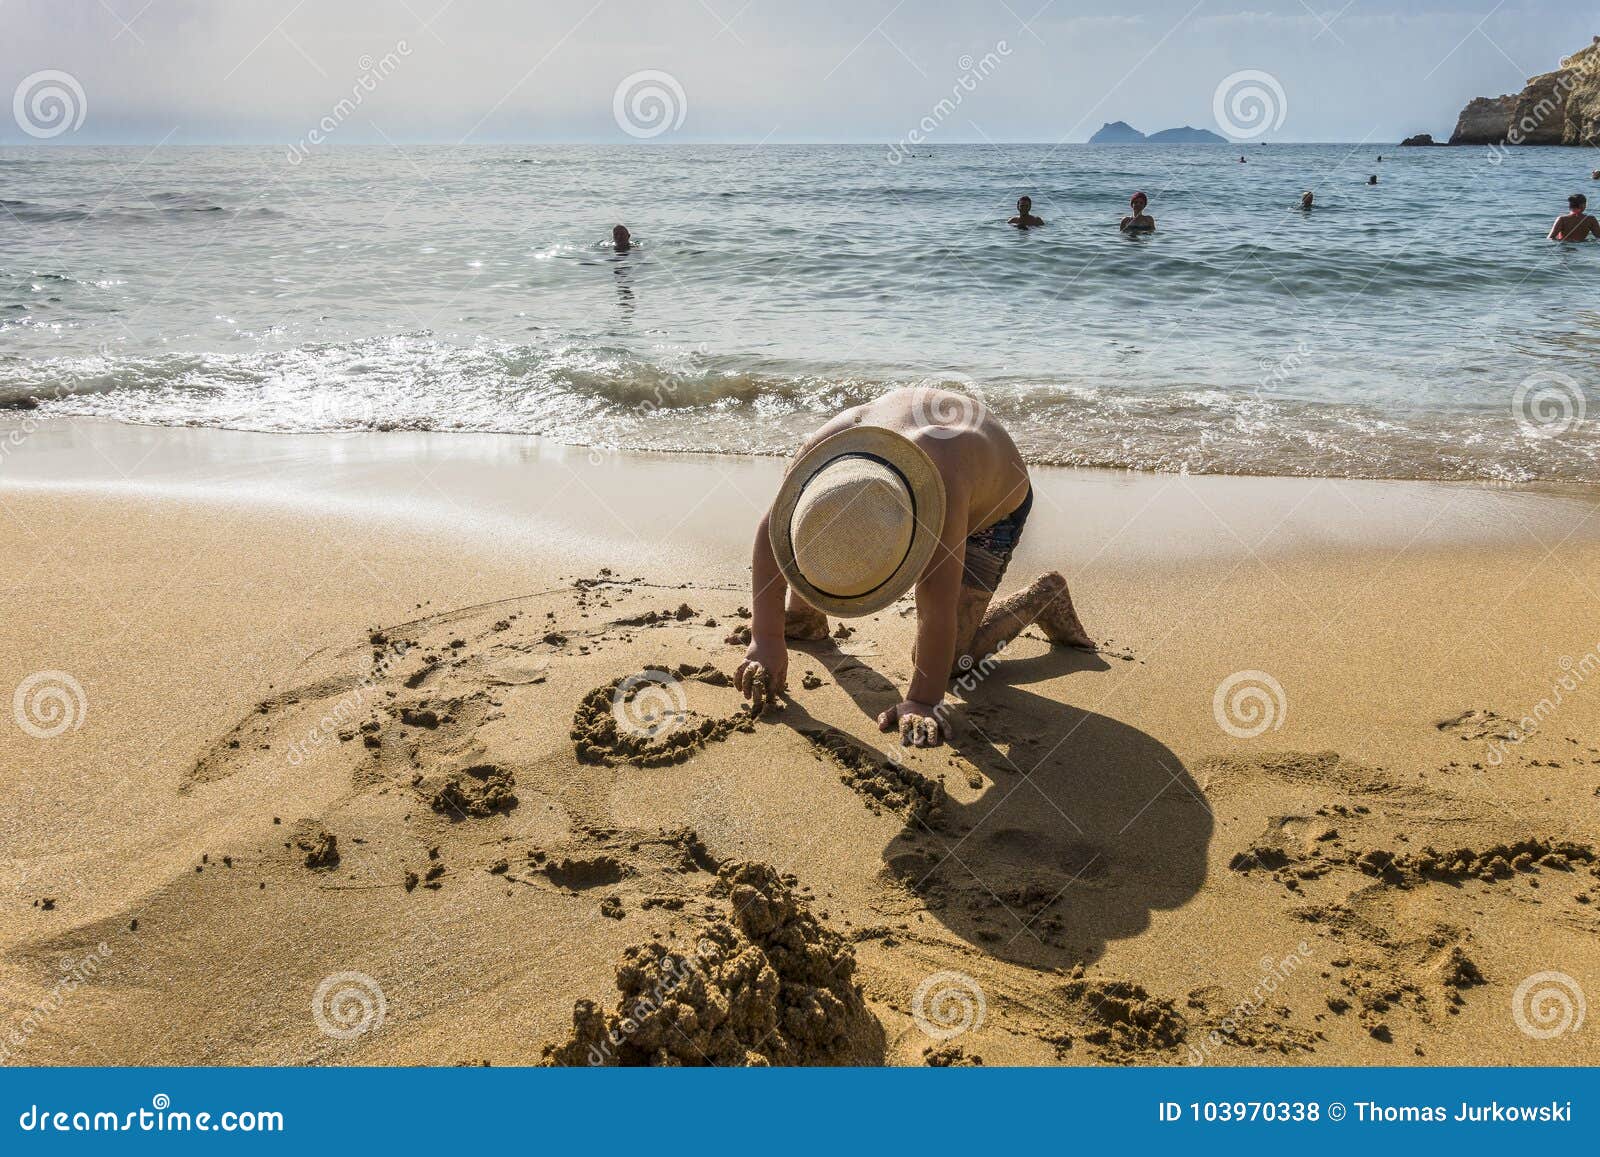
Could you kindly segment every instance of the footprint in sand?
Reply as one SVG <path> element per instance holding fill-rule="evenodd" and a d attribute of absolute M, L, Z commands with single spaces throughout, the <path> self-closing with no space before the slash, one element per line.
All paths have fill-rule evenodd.
<path fill-rule="evenodd" d="M 1488 709 L 1474 708 L 1435 723 L 1435 727 L 1444 734 L 1454 735 L 1463 740 L 1474 740 L 1494 738 L 1510 741 L 1518 738 L 1518 730 L 1514 722 Z"/>

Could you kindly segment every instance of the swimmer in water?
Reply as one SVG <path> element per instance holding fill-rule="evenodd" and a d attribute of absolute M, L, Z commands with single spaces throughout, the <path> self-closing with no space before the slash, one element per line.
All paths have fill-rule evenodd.
<path fill-rule="evenodd" d="M 1239 158 L 1239 163 L 1248 163 L 1247 158 L 1242 154 Z"/>
<path fill-rule="evenodd" d="M 630 251 L 631 246 L 631 234 L 625 226 L 618 224 L 612 229 L 612 239 L 615 251 L 619 253 Z"/>
<path fill-rule="evenodd" d="M 1299 208 L 1303 210 L 1311 210 L 1314 206 L 1314 196 L 1313 192 L 1308 190 L 1303 193 L 1299 203 Z"/>
<path fill-rule="evenodd" d="M 1557 218 L 1547 237 L 1552 240 L 1578 242 L 1600 237 L 1600 226 L 1595 217 L 1586 213 L 1586 197 L 1582 194 L 1574 194 L 1568 198 L 1570 212 Z"/>
<path fill-rule="evenodd" d="M 1043 219 L 1031 213 L 1032 205 L 1031 198 L 1024 195 L 1017 200 L 1017 215 L 1009 218 L 1008 223 L 1020 229 L 1024 229 L 1045 225 Z"/>
<path fill-rule="evenodd" d="M 1370 186 L 1378 184 L 1378 179 L 1375 174 L 1370 176 L 1367 184 Z"/>
<path fill-rule="evenodd" d="M 1146 233 L 1156 231 L 1155 219 L 1144 211 L 1149 201 L 1146 194 L 1139 190 L 1130 199 L 1132 214 L 1121 219 L 1120 230 L 1125 233 Z"/>

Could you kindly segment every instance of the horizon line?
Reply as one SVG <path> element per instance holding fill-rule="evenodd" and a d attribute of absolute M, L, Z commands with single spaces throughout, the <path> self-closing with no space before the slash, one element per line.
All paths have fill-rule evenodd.
<path fill-rule="evenodd" d="M 315 152 L 363 149 L 392 150 L 401 147 L 434 147 L 457 148 L 608 146 L 649 149 L 717 146 L 762 148 L 794 146 L 817 147 L 895 147 L 899 140 L 799 138 L 779 141 L 735 138 L 661 141 L 624 140 L 609 138 L 509 139 L 466 142 L 434 139 L 394 139 L 386 141 L 330 142 L 317 146 Z M 1290 140 L 1258 141 L 1232 140 L 1188 142 L 1130 141 L 1113 142 L 1030 140 L 965 140 L 917 144 L 917 149 L 966 148 L 1091 146 L 1104 148 L 1221 147 L 1253 148 L 1277 145 L 1351 146 L 1392 144 L 1399 147 L 1402 139 L 1380 140 L 1369 138 L 1361 139 Z M 178 142 L 137 138 L 88 142 L 0 139 L 0 148 L 14 149 L 133 148 L 266 148 L 293 147 L 295 141 L 214 139 Z"/>

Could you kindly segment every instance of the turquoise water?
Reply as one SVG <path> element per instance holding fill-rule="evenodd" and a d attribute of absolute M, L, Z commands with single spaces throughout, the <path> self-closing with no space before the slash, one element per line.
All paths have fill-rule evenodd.
<path fill-rule="evenodd" d="M 1590 150 L 1410 149 L 1373 146 L 950 146 L 896 163 L 878 146 L 335 149 L 294 164 L 277 149 L 0 149 L 0 405 L 36 397 L 41 412 L 261 430 L 428 429 L 534 432 L 585 445 L 768 453 L 785 450 L 824 414 L 905 381 L 943 381 L 976 392 L 1009 426 L 1031 461 L 1203 472 L 1600 481 L 1600 244 L 1561 246 L 1543 239 L 1569 191 L 1593 187 Z M 1129 240 L 1115 226 L 1133 189 L 1149 192 L 1158 234 Z M 1018 194 L 1030 193 L 1047 227 L 1023 234 L 1002 224 Z M 608 238 L 621 220 L 640 244 L 617 255 Z M 1293 208 L 1306 187 L 1318 195 L 1311 214 Z"/>

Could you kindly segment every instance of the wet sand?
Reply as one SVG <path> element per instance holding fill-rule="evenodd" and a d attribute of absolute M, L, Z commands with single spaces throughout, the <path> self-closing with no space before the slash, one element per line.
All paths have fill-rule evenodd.
<path fill-rule="evenodd" d="M 1543 1033 L 1551 986 L 1600 993 L 1600 625 L 1600 495 L 1581 490 L 1037 471 L 1035 511 L 1008 582 L 1060 568 L 1100 652 L 1061 650 L 1025 635 L 994 671 L 957 695 L 955 743 L 939 751 L 893 752 L 870 723 L 908 674 L 909 604 L 854 623 L 849 637 L 795 649 L 790 703 L 752 720 L 721 677 L 736 666 L 750 531 L 782 468 L 777 461 L 599 454 L 497 436 L 291 437 L 47 422 L 0 459 L 4 688 L 29 687 L 0 734 L 0 1014 L 10 1063 L 538 1063 L 585 1063 L 617 1026 L 618 982 L 667 1009 L 615 1040 L 602 1058 L 845 1063 L 1596 1063 L 1592 1032 Z"/>

